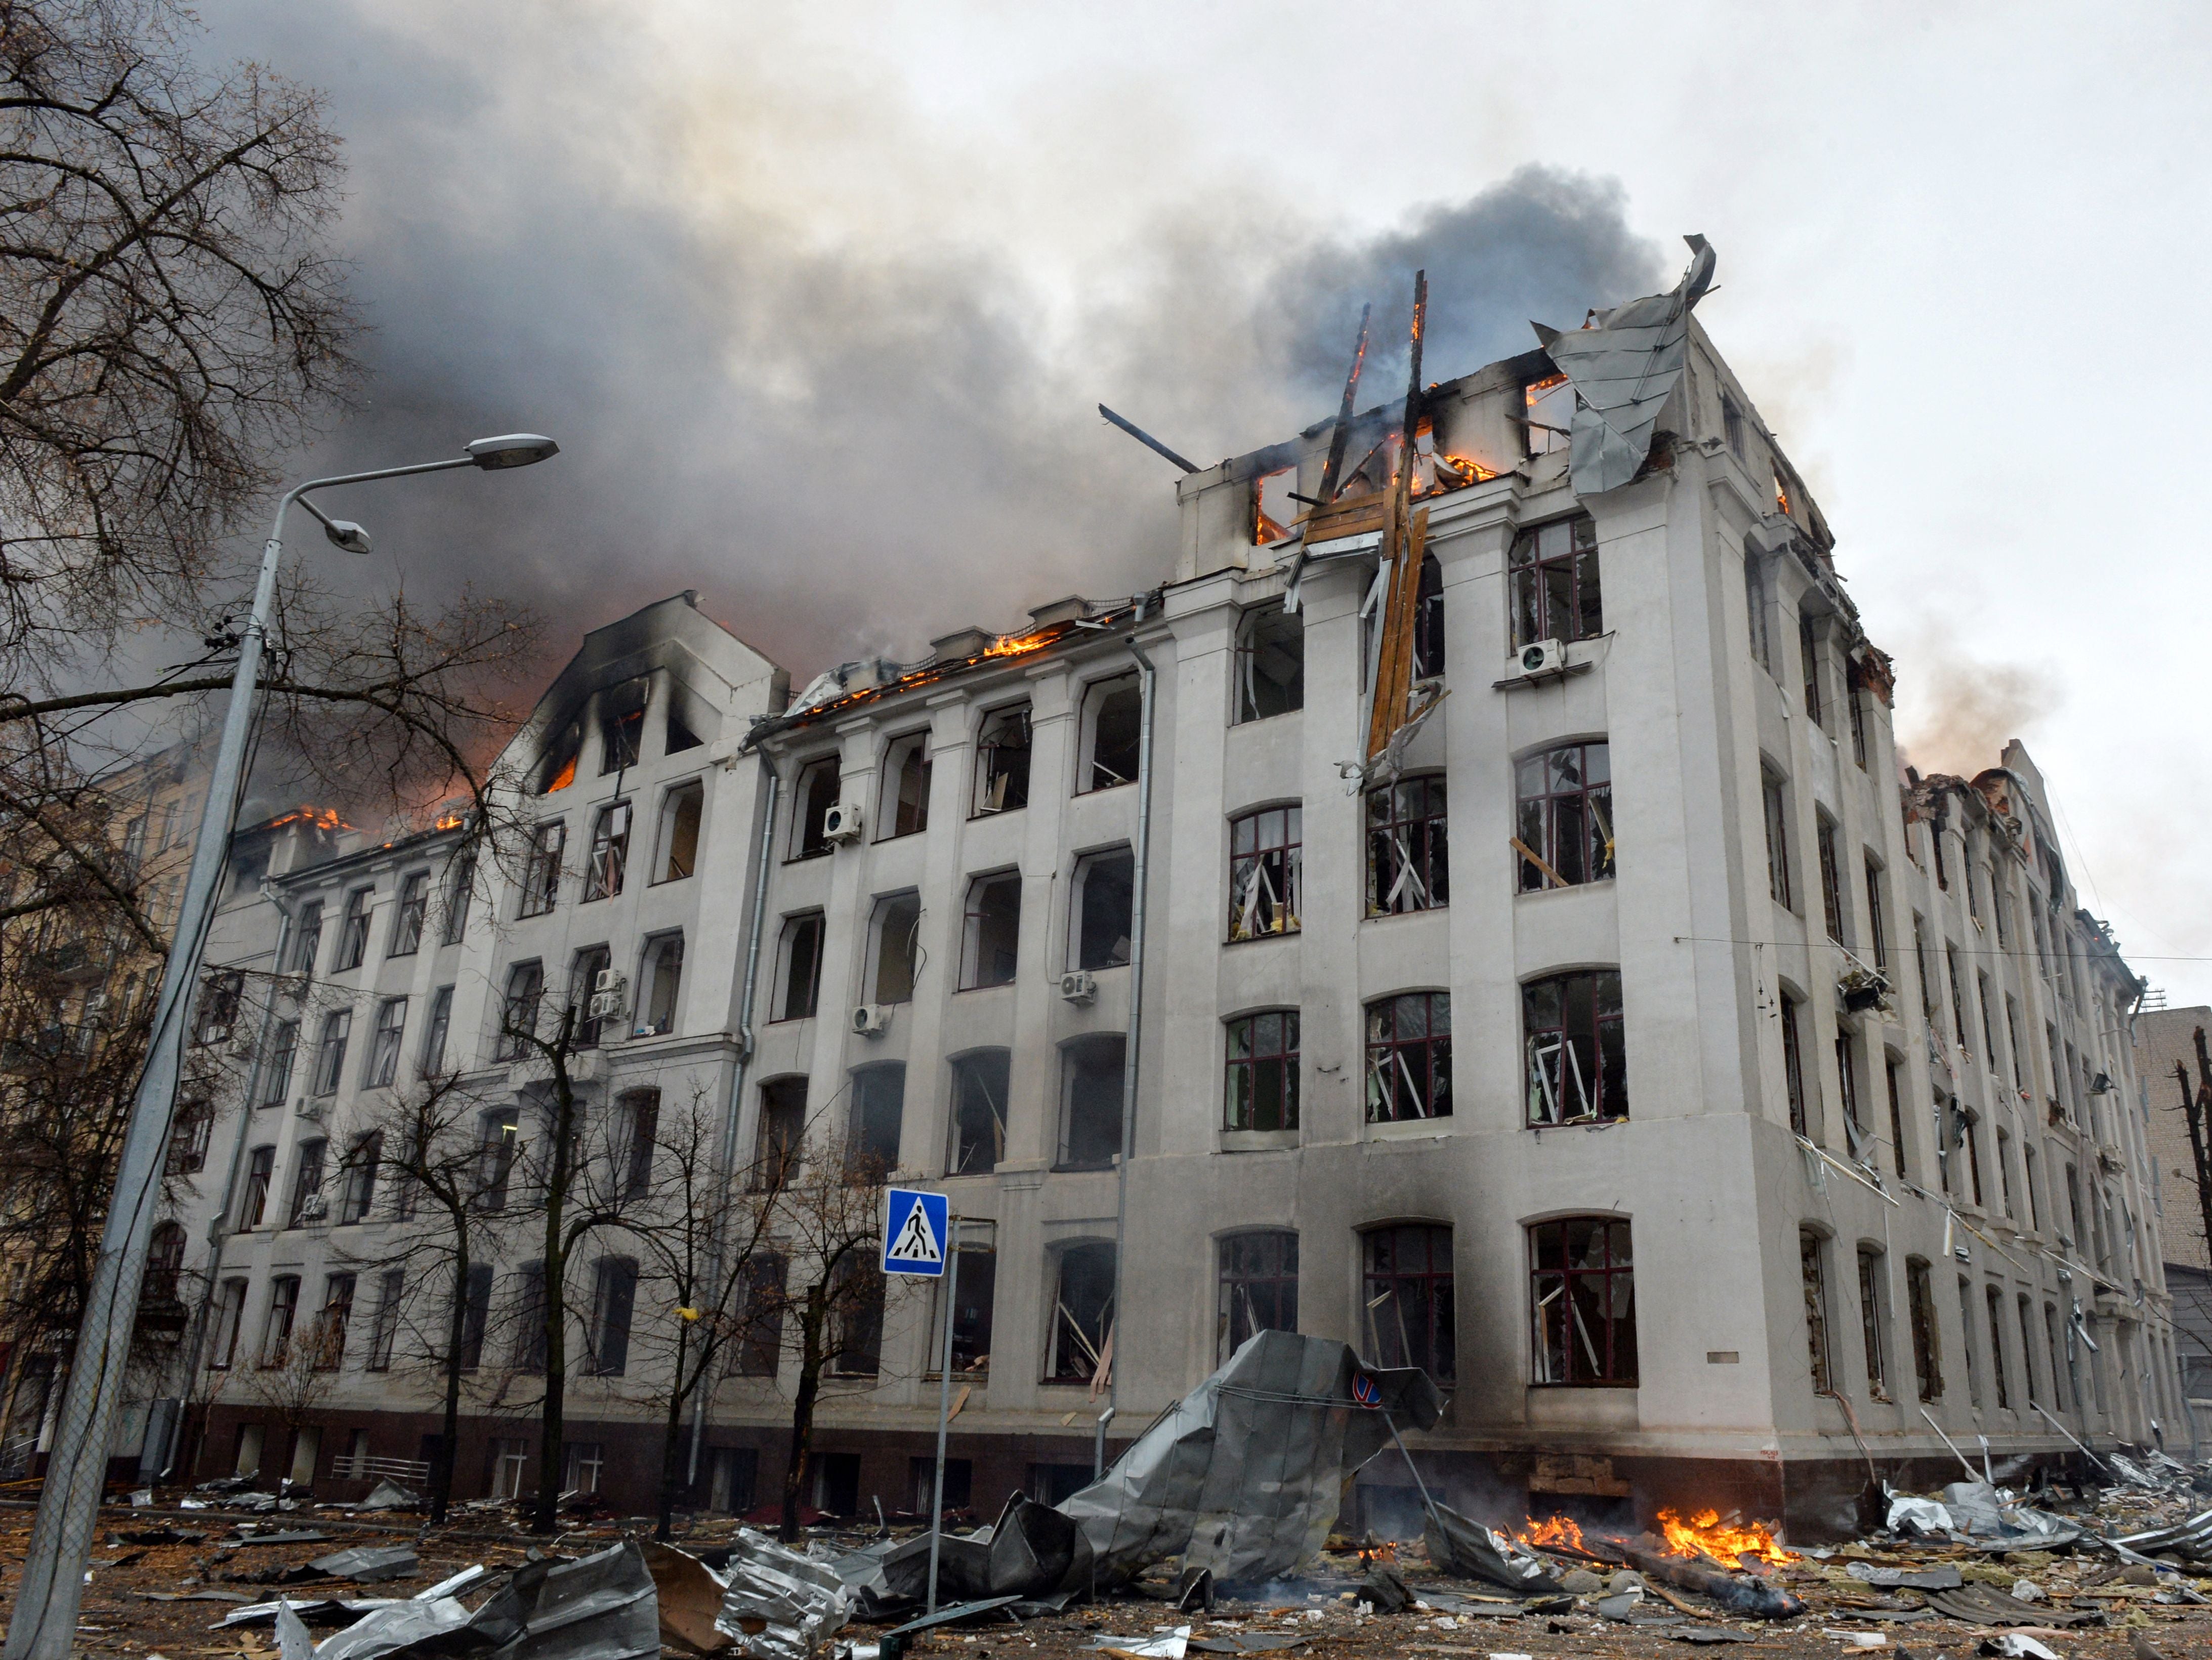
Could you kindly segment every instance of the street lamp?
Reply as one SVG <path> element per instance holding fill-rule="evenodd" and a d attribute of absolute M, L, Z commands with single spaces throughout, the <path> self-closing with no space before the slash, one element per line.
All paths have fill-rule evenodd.
<path fill-rule="evenodd" d="M 74 1645 L 87 1560 L 104 1484 L 114 1417 L 122 1393 L 180 1069 L 185 1030 L 243 781 L 244 761 L 287 512 L 295 500 L 322 524 L 330 541 L 349 552 L 368 553 L 371 538 L 357 523 L 332 520 L 304 497 L 312 490 L 474 466 L 488 471 L 531 465 L 559 453 L 552 439 L 517 433 L 474 441 L 457 458 L 312 480 L 295 486 L 281 497 L 264 550 L 169 955 L 162 977 L 145 1062 L 131 1110 L 100 1251 L 78 1332 L 36 1517 L 9 1627 L 4 1660 L 67 1660 Z"/>

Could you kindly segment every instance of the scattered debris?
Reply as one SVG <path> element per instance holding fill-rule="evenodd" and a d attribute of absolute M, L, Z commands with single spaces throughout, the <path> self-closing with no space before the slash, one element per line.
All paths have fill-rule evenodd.
<path fill-rule="evenodd" d="M 371 1583 L 412 1576 L 419 1570 L 416 1552 L 410 1547 L 359 1547 L 313 1560 L 312 1567 L 328 1576 L 362 1583 Z"/>

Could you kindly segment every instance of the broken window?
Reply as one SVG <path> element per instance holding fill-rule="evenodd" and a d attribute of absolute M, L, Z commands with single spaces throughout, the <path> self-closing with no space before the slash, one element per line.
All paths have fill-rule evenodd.
<path fill-rule="evenodd" d="M 538 794 L 550 794 L 566 787 L 574 781 L 581 744 L 581 727 L 572 720 L 545 752 L 540 764 Z"/>
<path fill-rule="evenodd" d="M 1771 477 L 1774 499 L 1777 510 L 1785 516 L 1791 513 L 1790 499 L 1780 466 L 1778 462 L 1771 470 Z"/>
<path fill-rule="evenodd" d="M 2067 1390 L 2068 1370 L 2064 1359 L 2066 1352 L 2061 1335 L 2057 1310 L 2055 1304 L 2046 1303 L 2044 1306 L 2045 1329 L 2052 1380 L 2053 1406 L 2061 1412 L 2071 1409 Z"/>
<path fill-rule="evenodd" d="M 1747 538 L 1745 545 L 1743 563 L 1749 642 L 1753 660 L 1771 673 L 1771 596 L 1767 559 Z"/>
<path fill-rule="evenodd" d="M 1421 562 L 1416 597 L 1413 647 L 1413 676 L 1416 680 L 1439 678 L 1445 671 L 1444 599 L 1441 563 L 1433 553 L 1425 554 Z"/>
<path fill-rule="evenodd" d="M 1437 1225 L 1406 1224 L 1370 1230 L 1363 1236 L 1364 1303 L 1370 1352 L 1382 1367 L 1419 1366 L 1441 1384 L 1455 1378 L 1455 1335 L 1452 1230 Z"/>
<path fill-rule="evenodd" d="M 274 1145 L 264 1145 L 251 1149 L 246 1179 L 243 1187 L 239 1226 L 242 1230 L 249 1231 L 260 1227 L 266 1212 L 267 1198 L 273 1175 L 275 1152 Z"/>
<path fill-rule="evenodd" d="M 674 755 L 698 746 L 704 741 L 684 720 L 679 706 L 682 701 L 677 684 L 672 684 L 664 723 L 664 755 Z"/>
<path fill-rule="evenodd" d="M 325 1015 L 318 1047 L 312 1093 L 319 1098 L 333 1094 L 338 1087 L 349 1035 L 351 1011 L 341 1010 Z"/>
<path fill-rule="evenodd" d="M 640 757 L 649 682 L 641 678 L 602 693 L 600 702 L 601 755 L 599 761 L 601 776 L 636 765 Z"/>
<path fill-rule="evenodd" d="M 293 971 L 311 978 L 315 972 L 322 927 L 323 906 L 320 901 L 313 901 L 302 908 L 297 927 L 297 934 L 291 958 Z"/>
<path fill-rule="evenodd" d="M 895 1062 L 858 1069 L 851 1076 L 851 1121 L 847 1152 L 847 1173 L 861 1181 L 873 1183 L 898 1166 L 902 1125 L 904 1064 Z"/>
<path fill-rule="evenodd" d="M 1022 883 L 1018 873 L 978 878 L 970 883 L 965 916 L 959 989 L 983 988 L 1012 983 L 1017 971 Z"/>
<path fill-rule="evenodd" d="M 650 1186 L 655 1157 L 660 1102 L 659 1090 L 649 1087 L 628 1091 L 617 1098 L 617 1139 L 612 1150 L 617 1179 L 617 1196 L 623 1200 L 643 1198 Z"/>
<path fill-rule="evenodd" d="M 526 860 L 519 915 L 526 918 L 550 913 L 556 905 L 565 842 L 565 820 L 555 819 L 534 826 Z"/>
<path fill-rule="evenodd" d="M 1578 400 L 1568 376 L 1556 374 L 1528 382 L 1523 386 L 1523 429 L 1527 453 L 1532 456 L 1570 449 L 1571 422 Z"/>
<path fill-rule="evenodd" d="M 434 1077 L 444 1069 L 446 1048 L 450 1028 L 454 986 L 450 984 L 435 988 L 434 992 L 421 1053 L 419 1073 L 422 1077 Z"/>
<path fill-rule="evenodd" d="M 805 1126 L 808 1079 L 802 1075 L 770 1079 L 762 1085 L 757 1160 L 759 1171 L 755 1185 L 758 1189 L 780 1188 L 787 1183 L 795 1172 L 799 1161 Z"/>
<path fill-rule="evenodd" d="M 593 946 L 581 949 L 574 955 L 568 980 L 568 1000 L 571 1012 L 569 1028 L 572 1044 L 580 1050 L 600 1046 L 606 1017 L 592 1012 L 599 975 L 611 966 L 611 951 L 606 946 Z"/>
<path fill-rule="evenodd" d="M 1816 816 L 1816 844 L 1820 872 L 1825 923 L 1829 938 L 1841 946 L 1847 943 L 1844 927 L 1843 899 L 1837 843 L 1837 827 L 1832 820 L 1821 814 Z"/>
<path fill-rule="evenodd" d="M 1941 1371 L 1937 1323 L 1934 1309 L 1930 1264 L 1922 1258 L 1909 1258 L 1906 1270 L 1909 1322 L 1913 1350 L 1917 1396 L 1922 1402 L 1940 1399 L 1943 1386 Z"/>
<path fill-rule="evenodd" d="M 1602 741 L 1565 745 L 1520 759 L 1516 764 L 1518 891 L 1525 892 L 1611 879 L 1615 873 L 1607 743 Z"/>
<path fill-rule="evenodd" d="M 780 1364 L 785 1293 L 786 1264 L 781 1256 L 770 1250 L 755 1256 L 746 1268 L 742 1336 L 732 1354 L 732 1370 L 737 1376 L 749 1377 L 774 1377 Z"/>
<path fill-rule="evenodd" d="M 921 905 L 918 895 L 909 892 L 890 897 L 878 903 L 874 930 L 873 1002 L 886 1005 L 911 1001 L 919 966 L 919 933 Z"/>
<path fill-rule="evenodd" d="M 1805 1313 L 1808 1324 L 1808 1357 L 1813 1389 L 1816 1394 L 1836 1394 L 1831 1365 L 1828 1299 L 1825 1273 L 1826 1242 L 1820 1234 L 1808 1228 L 1800 1231 L 1801 1275 Z"/>
<path fill-rule="evenodd" d="M 1123 1036 L 1117 1034 L 1088 1037 L 1073 1041 L 1063 1048 L 1062 1111 L 1057 1168 L 1096 1169 L 1109 1167 L 1122 1151 L 1126 1046 Z"/>
<path fill-rule="evenodd" d="M 1936 988 L 1929 973 L 1924 917 L 1916 910 L 1913 916 L 1914 955 L 1922 994 L 1923 1014 L 1932 1026 L 1936 1006 Z"/>
<path fill-rule="evenodd" d="M 1825 727 L 1820 669 L 1820 647 L 1814 621 L 1810 616 L 1801 615 L 1799 624 L 1803 708 L 1808 717 L 1815 726 Z"/>
<path fill-rule="evenodd" d="M 363 887 L 354 889 L 347 897 L 337 952 L 332 967 L 335 971 L 359 967 L 365 958 L 374 895 L 372 888 Z"/>
<path fill-rule="evenodd" d="M 703 785 L 695 779 L 668 790 L 662 799 L 653 879 L 656 883 L 687 879 L 696 869 L 703 798 Z"/>
<path fill-rule="evenodd" d="M 219 970 L 208 974 L 203 983 L 193 1041 L 204 1044 L 227 1040 L 238 1022 L 244 989 L 244 974 L 239 970 Z"/>
<path fill-rule="evenodd" d="M 2000 1410 L 2010 1411 L 2008 1371 L 2005 1365 L 2002 1329 L 2002 1296 L 1997 1286 L 1990 1285 L 1984 1287 L 1990 1337 L 1990 1372 L 1994 1384 L 1996 1404 Z"/>
<path fill-rule="evenodd" d="M 1984 1037 L 1984 1059 L 1993 1072 L 1997 1065 L 1998 1047 L 1996 1043 L 1989 977 L 1986 973 L 1977 973 L 1977 991 Z"/>
<path fill-rule="evenodd" d="M 1886 1323 L 1883 1287 L 1882 1253 L 1876 1248 L 1863 1245 L 1857 1250 L 1858 1290 L 1862 1321 L 1863 1350 L 1869 1395 L 1874 1400 L 1888 1400 L 1887 1347 L 1884 1335 Z"/>
<path fill-rule="evenodd" d="M 410 873 L 403 881 L 395 910 L 392 934 L 387 946 L 387 957 L 413 955 L 419 950 L 426 919 L 428 899 L 429 874 L 426 870 Z"/>
<path fill-rule="evenodd" d="M 1966 1276 L 1960 1275 L 1957 1283 L 1963 1352 L 1967 1372 L 1970 1402 L 1977 1408 L 1983 1404 L 1982 1375 L 1974 1362 L 1972 1335 L 1975 1315 L 1971 1283 Z"/>
<path fill-rule="evenodd" d="M 1136 781 L 1141 740 L 1141 691 L 1134 675 L 1091 686 L 1086 695 L 1087 757 L 1083 787 L 1085 791 L 1099 791 Z"/>
<path fill-rule="evenodd" d="M 1246 813 L 1231 820 L 1230 940 L 1234 942 L 1298 931 L 1302 909 L 1302 810 L 1291 805 Z"/>
<path fill-rule="evenodd" d="M 264 1369 L 281 1367 L 286 1363 L 301 1284 L 298 1275 L 278 1275 L 270 1281 L 270 1298 L 258 1365 Z"/>
<path fill-rule="evenodd" d="M 338 1371 L 343 1362 L 356 1292 L 356 1278 L 353 1274 L 337 1273 L 325 1275 L 325 1301 L 318 1318 L 313 1341 L 313 1369 L 320 1371 Z"/>
<path fill-rule="evenodd" d="M 1521 531 L 1508 556 L 1514 650 L 1547 640 L 1566 642 L 1594 637 L 1603 632 L 1599 556 L 1593 520 L 1585 514 Z"/>
<path fill-rule="evenodd" d="M 2031 1299 L 2024 1293 L 2017 1298 L 2017 1304 L 2024 1389 L 2028 1404 L 2032 1410 L 2039 1405 L 2035 1382 L 2034 1348 L 2033 1338 L 2033 1317 Z"/>
<path fill-rule="evenodd" d="M 259 1104 L 264 1106 L 281 1104 L 289 1090 L 299 1043 L 300 1021 L 290 1020 L 278 1023 L 273 1037 L 266 1082 Z"/>
<path fill-rule="evenodd" d="M 1031 745 L 1030 709 L 1026 703 L 994 711 L 985 716 L 978 739 L 974 813 L 981 816 L 1025 807 L 1029 787 Z"/>
<path fill-rule="evenodd" d="M 491 1110 L 480 1116 L 475 1209 L 495 1213 L 504 1208 L 514 1166 L 521 1149 L 519 1109 L 513 1105 Z"/>
<path fill-rule="evenodd" d="M 204 1097 L 192 1097 L 181 1100 L 175 1110 L 166 1162 L 166 1173 L 173 1176 L 194 1174 L 204 1168 L 216 1115 L 211 1102 Z"/>
<path fill-rule="evenodd" d="M 1967 1029 L 1965 1022 L 1961 972 L 1959 959 L 1959 950 L 1956 946 L 1947 943 L 1945 949 L 1946 964 L 1948 973 L 1954 1037 L 1962 1049 L 1967 1045 Z"/>
<path fill-rule="evenodd" d="M 1245 612 L 1240 620 L 1234 661 L 1236 679 L 1236 722 L 1243 723 L 1301 709 L 1304 697 L 1304 617 L 1270 605 Z"/>
<path fill-rule="evenodd" d="M 1631 1228 L 1628 1221 L 1602 1217 L 1571 1217 L 1538 1223 L 1528 1229 L 1532 1275 L 1531 1305 L 1534 1325 L 1534 1383 L 1540 1384 L 1636 1384 L 1638 1372 Z"/>
<path fill-rule="evenodd" d="M 1263 1330 L 1297 1331 L 1299 1241 L 1295 1231 L 1269 1230 L 1228 1236 L 1218 1242 L 1217 1285 L 1217 1364 L 1224 1362 L 1252 1336 Z"/>
<path fill-rule="evenodd" d="M 1058 1254 L 1054 1306 L 1045 1382 L 1088 1383 L 1106 1365 L 1114 1323 L 1115 1249 L 1111 1243 L 1085 1243 L 1062 1246 Z"/>
<path fill-rule="evenodd" d="M 988 1175 L 1006 1155 L 1006 1110 L 1009 1097 L 1010 1050 L 1000 1049 L 978 1051 L 952 1061 L 952 1146 L 948 1175 Z"/>
<path fill-rule="evenodd" d="M 2000 1126 L 1996 1138 L 1996 1160 L 2000 1183 L 2000 1197 L 2004 1214 L 2008 1218 L 2014 1217 L 2014 1212 L 2011 1174 L 2011 1135 Z"/>
<path fill-rule="evenodd" d="M 1853 1034 L 1839 1027 L 1835 1039 L 1834 1052 L 1838 1069 L 1840 1101 L 1850 1157 L 1872 1167 L 1872 1147 L 1860 1111 L 1856 1044 Z"/>
<path fill-rule="evenodd" d="M 1785 1092 L 1791 1131 L 1802 1137 L 1810 1135 L 1808 1085 L 1803 1065 L 1801 1025 L 1802 1004 L 1798 999 L 1784 991 L 1778 1000 L 1785 1073 Z"/>
<path fill-rule="evenodd" d="M 812 1017 L 817 1009 L 824 916 L 818 910 L 786 918 L 783 927 L 780 953 L 783 989 L 775 1018 L 786 1020 Z"/>
<path fill-rule="evenodd" d="M 407 1000 L 406 997 L 386 998 L 380 1003 L 372 1035 L 372 1043 L 362 1081 L 367 1087 L 389 1086 L 396 1078 L 402 1044 Z"/>
<path fill-rule="evenodd" d="M 631 808 L 629 801 L 618 801 L 602 807 L 595 816 L 581 900 L 589 902 L 617 896 L 622 892 L 630 829 Z"/>
<path fill-rule="evenodd" d="M 1126 847 L 1085 855 L 1077 863 L 1074 877 L 1073 968 L 1093 970 L 1124 965 L 1129 962 L 1133 925 L 1134 866 L 1133 856 Z"/>
<path fill-rule="evenodd" d="M 1856 764 L 1863 770 L 1868 766 L 1868 739 L 1864 712 L 1865 691 L 1856 665 L 1847 668 L 1845 692 L 1853 757 Z"/>
<path fill-rule="evenodd" d="M 1296 1131 L 1299 1122 L 1299 1015 L 1294 1009 L 1244 1016 L 1227 1022 L 1224 1128 L 1232 1131 Z"/>
<path fill-rule="evenodd" d="M 840 780 L 838 759 L 833 756 L 811 763 L 799 772 L 794 793 L 795 820 L 793 829 L 791 860 L 798 860 L 825 855 L 833 850 L 824 833 L 827 815 L 837 801 Z"/>
<path fill-rule="evenodd" d="M 891 839 L 927 830 L 933 765 L 928 731 L 923 731 L 893 739 L 887 752 L 884 776 L 884 803 L 878 814 L 881 839 Z"/>
<path fill-rule="evenodd" d="M 2039 1189 L 2036 1152 L 2033 1146 L 2023 1146 L 2022 1152 L 2023 1184 L 2027 1200 L 2030 1229 L 2039 1231 L 2041 1228 L 2040 1210 L 2040 1196 Z"/>
<path fill-rule="evenodd" d="M 179 1284 L 187 1239 L 182 1225 L 166 1220 L 155 1225 L 149 1241 L 140 1296 L 142 1304 L 172 1305 L 179 1302 Z"/>
<path fill-rule="evenodd" d="M 1437 774 L 1410 777 L 1367 794 L 1368 884 L 1366 913 L 1371 916 L 1441 908 L 1449 902 L 1447 793 L 1444 775 Z"/>
<path fill-rule="evenodd" d="M 475 858 L 471 855 L 460 859 L 455 866 L 446 890 L 442 942 L 447 946 L 459 943 L 465 933 L 472 893 L 476 864 Z"/>
<path fill-rule="evenodd" d="M 1254 477 L 1250 482 L 1250 538 L 1255 546 L 1269 545 L 1287 538 L 1297 516 L 1298 504 L 1293 495 L 1298 480 L 1294 466 Z"/>
<path fill-rule="evenodd" d="M 1379 999 L 1365 1006 L 1365 1115 L 1368 1123 L 1407 1122 L 1449 1116 L 1452 1110 L 1449 995 L 1441 992 L 1412 992 Z"/>
<path fill-rule="evenodd" d="M 1529 982 L 1522 988 L 1528 1124 L 1534 1127 L 1625 1119 L 1628 1116 L 1620 978 L 1616 969 L 1570 972 Z"/>
<path fill-rule="evenodd" d="M 953 1372 L 987 1380 L 992 1351 L 996 1262 L 995 1251 L 963 1249 L 957 1273 L 957 1302 L 952 1312 L 951 1363 Z M 929 1352 L 933 1372 L 944 1347 L 944 1298 L 939 1297 Z M 949 1463 L 946 1499 L 947 1509 L 954 1508 Z M 927 1470 L 932 1461 L 917 1460 Z M 921 1508 L 927 1511 L 927 1499 Z"/>
<path fill-rule="evenodd" d="M 1771 770 L 1761 768 L 1763 809 L 1771 896 L 1775 903 L 1794 909 L 1788 842 L 1788 821 L 1784 780 Z"/>
<path fill-rule="evenodd" d="M 1744 454 L 1744 417 L 1734 399 L 1724 392 L 1721 398 L 1721 409 L 1725 441 L 1730 452 L 1741 459 Z"/>
<path fill-rule="evenodd" d="M 665 1035 L 673 1030 L 676 1024 L 684 960 L 684 941 L 681 933 L 672 933 L 646 942 L 641 1003 L 634 1030 L 634 1036 Z"/>
<path fill-rule="evenodd" d="M 317 1139 L 301 1142 L 298 1149 L 294 1186 L 287 1226 L 295 1228 L 325 1219 L 325 1207 L 322 1186 L 327 1146 L 325 1140 Z"/>
<path fill-rule="evenodd" d="M 622 1376 L 626 1370 L 639 1268 L 634 1258 L 603 1257 L 594 1265 L 594 1283 L 590 1319 L 586 1330 L 586 1373 L 599 1376 Z"/>
<path fill-rule="evenodd" d="M 383 1145 L 382 1133 L 373 1131 L 356 1138 L 343 1161 L 341 1171 L 340 1197 L 337 1220 L 342 1225 L 356 1224 L 367 1219 L 373 1206 Z"/>
<path fill-rule="evenodd" d="M 531 1052 L 531 1040 L 538 1032 L 544 987 L 543 967 L 535 961 L 514 965 L 508 972 L 500 1013 L 500 1027 L 495 1047 L 495 1060 L 514 1060 Z"/>
<path fill-rule="evenodd" d="M 1958 1144 L 1963 1151 L 1968 1175 L 1971 1201 L 1978 1209 L 1984 1207 L 1983 1181 L 1978 1145 L 1978 1114 L 1972 1109 L 1958 1108 L 1954 1101 L 1954 1107 L 1960 1128 Z"/>
<path fill-rule="evenodd" d="M 1881 885 L 1881 867 L 1869 854 L 1865 859 L 1864 870 L 1866 910 L 1869 949 L 1875 968 L 1886 970 L 1888 965 Z"/>

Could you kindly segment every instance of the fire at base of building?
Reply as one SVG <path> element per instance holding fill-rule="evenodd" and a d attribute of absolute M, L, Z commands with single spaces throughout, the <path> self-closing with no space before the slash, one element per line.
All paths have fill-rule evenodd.
<path fill-rule="evenodd" d="M 444 1282 L 382 1256 L 406 1199 L 357 1149 L 427 1072 L 472 1089 L 488 1171 L 543 1137 L 545 1072 L 506 1031 L 516 1009 L 574 1012 L 587 1158 L 650 1174 L 653 1125 L 702 1103 L 738 1183 L 831 1146 L 948 1192 L 970 1228 L 951 1345 L 963 1407 L 952 1428 L 947 1502 L 988 1512 L 1014 1487 L 1054 1499 L 1089 1475 L 1109 1366 L 1117 1446 L 1261 1328 L 1340 1337 L 1377 1364 L 1428 1368 L 1450 1404 L 1412 1449 L 1431 1487 L 1474 1515 L 1741 1511 L 1805 1537 L 1854 1527 L 1870 1460 L 1899 1485 L 1957 1475 L 1940 1431 L 2014 1475 L 2090 1444 L 2185 1440 L 2131 1022 L 2142 987 L 2072 891 L 2037 769 L 2016 743 L 1976 779 L 1901 776 L 1891 730 L 1892 664 L 1863 635 L 1818 508 L 1689 309 L 1686 286 L 1590 333 L 1646 354 L 1636 389 L 1577 335 L 1417 392 L 1410 488 L 1395 404 L 1182 477 L 1180 548 L 1150 594 L 1042 606 L 1016 632 L 949 631 L 924 665 L 848 664 L 792 700 L 783 672 L 678 597 L 590 634 L 510 751 L 528 845 L 455 869 L 451 831 L 271 868 L 229 900 L 219 959 L 248 976 L 233 1071 L 184 1227 L 209 1299 L 155 1392 L 184 1401 L 185 1435 L 149 1438 L 149 1466 L 311 1478 L 325 1495 L 420 1471 L 434 1447 Z M 635 1233 L 592 1233 L 566 1274 L 574 1327 L 562 1480 L 644 1511 L 657 1485 L 673 1306 Z M 928 1292 L 860 1307 L 823 1381 L 805 1502 L 836 1514 L 925 1509 L 944 1311 Z M 460 1497 L 535 1486 L 542 1225 L 495 1231 L 465 1285 Z M 737 1343 L 706 1386 L 687 1505 L 742 1511 L 780 1493 L 797 1366 L 787 1330 Z M 1353 1523 L 1407 1531 L 1419 1501 L 1395 1455 L 1365 1472 Z M 314 1329 L 316 1377 L 289 1391 L 267 1384 Z M 483 1213 L 534 1215 L 527 1182 L 498 1177 Z M 1370 745 L 1378 694 L 1429 712 Z M 798 1252 L 762 1250 L 767 1276 L 805 1277 Z"/>

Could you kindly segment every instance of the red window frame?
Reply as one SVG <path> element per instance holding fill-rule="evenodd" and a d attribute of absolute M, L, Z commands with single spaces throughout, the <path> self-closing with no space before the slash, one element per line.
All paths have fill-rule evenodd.
<path fill-rule="evenodd" d="M 1566 1123 L 1618 1122 L 1629 1116 L 1620 975 L 1616 969 L 1572 970 L 1524 982 L 1522 989 L 1528 1125 L 1539 1128 Z"/>
<path fill-rule="evenodd" d="M 1599 740 L 1559 745 L 1522 758 L 1516 764 L 1516 833 L 1525 850 L 1519 859 L 1518 890 L 1522 892 L 1609 879 L 1615 874 L 1608 742 Z M 1542 868 L 1527 856 L 1532 852 L 1542 863 Z"/>
<path fill-rule="evenodd" d="M 1295 1010 L 1263 1011 L 1227 1021 L 1224 1127 L 1229 1130 L 1296 1130 L 1299 1124 L 1299 1013 Z M 1268 1116 L 1276 1122 L 1259 1122 Z"/>
<path fill-rule="evenodd" d="M 1366 1121 L 1370 1123 L 1413 1122 L 1449 1116 L 1452 1111 L 1449 995 L 1443 992 L 1409 992 L 1375 1000 L 1366 1006 Z"/>
<path fill-rule="evenodd" d="M 1534 1384 L 1550 1386 L 1633 1386 L 1639 1381 L 1631 1225 L 1626 1219 L 1600 1216 L 1572 1216 L 1534 1224 L 1528 1227 Z"/>

